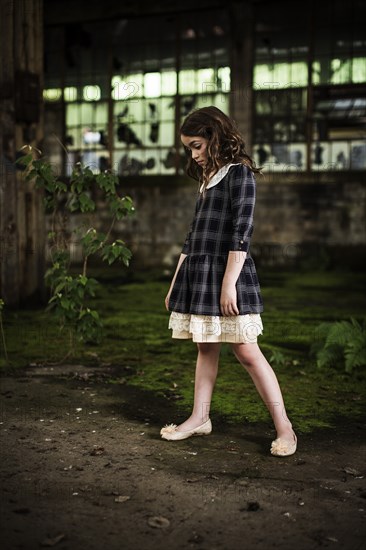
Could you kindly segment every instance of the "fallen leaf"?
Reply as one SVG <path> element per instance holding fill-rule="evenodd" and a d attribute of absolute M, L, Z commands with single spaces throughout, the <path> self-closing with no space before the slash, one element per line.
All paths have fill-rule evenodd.
<path fill-rule="evenodd" d="M 153 516 L 148 519 L 148 525 L 155 528 L 165 528 L 169 527 L 170 523 L 170 521 L 166 518 L 162 516 Z"/>

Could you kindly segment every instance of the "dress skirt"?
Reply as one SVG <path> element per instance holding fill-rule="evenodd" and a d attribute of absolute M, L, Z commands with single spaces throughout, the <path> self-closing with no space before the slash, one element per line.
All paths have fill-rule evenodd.
<path fill-rule="evenodd" d="M 183 339 L 191 339 L 195 342 L 200 343 L 215 343 L 219 342 L 228 343 L 256 343 L 258 335 L 262 334 L 263 326 L 260 314 L 254 313 L 232 316 L 215 316 L 188 314 L 173 311 L 170 316 L 169 323 L 169 328 L 172 329 L 172 338 Z"/>
<path fill-rule="evenodd" d="M 258 334 L 262 334 L 263 327 L 260 314 L 264 309 L 255 264 L 249 250 L 250 240 L 253 229 L 253 215 L 255 199 L 255 181 L 253 173 L 245 166 L 240 164 L 223 166 L 210 181 L 205 193 L 200 193 L 197 199 L 195 214 L 182 251 L 185 256 L 177 273 L 169 298 L 168 309 L 171 313 L 169 323 L 173 338 L 191 338 L 195 342 L 256 343 Z M 246 253 L 245 261 L 236 282 L 236 291 L 238 315 L 226 317 L 221 314 L 220 299 L 221 291 L 230 252 L 239 255 L 234 257 L 234 261 L 239 261 L 242 253 Z"/>

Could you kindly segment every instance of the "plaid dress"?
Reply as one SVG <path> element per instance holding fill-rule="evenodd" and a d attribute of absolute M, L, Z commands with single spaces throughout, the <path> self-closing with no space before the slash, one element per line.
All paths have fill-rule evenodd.
<path fill-rule="evenodd" d="M 258 329 L 257 334 L 263 329 L 259 313 L 263 311 L 263 305 L 259 283 L 254 262 L 250 254 L 250 241 L 253 231 L 253 219 L 256 191 L 255 179 L 252 171 L 243 164 L 228 164 L 220 169 L 210 181 L 204 194 L 200 193 L 197 199 L 194 217 L 181 252 L 187 255 L 180 267 L 169 299 L 168 308 L 171 313 L 169 327 L 181 332 L 180 336 L 172 336 L 187 338 L 192 331 L 192 321 L 198 332 L 212 333 L 212 322 L 216 327 L 216 333 L 238 331 L 238 324 L 246 325 L 254 323 Z M 236 282 L 238 315 L 227 317 L 221 316 L 220 303 L 221 286 L 225 272 L 229 251 L 245 251 L 247 255 L 242 269 Z M 212 341 L 234 341 L 221 338 Z M 243 325 L 238 332 L 243 332 Z"/>

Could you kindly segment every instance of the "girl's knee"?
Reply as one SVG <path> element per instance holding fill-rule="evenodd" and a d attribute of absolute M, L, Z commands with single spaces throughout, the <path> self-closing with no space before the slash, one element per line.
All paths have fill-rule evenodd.
<path fill-rule="evenodd" d="M 247 344 L 241 343 L 243 344 L 233 344 L 232 349 L 235 355 L 240 362 L 246 367 L 254 367 L 258 359 L 258 353 L 259 349 L 257 344 Z"/>

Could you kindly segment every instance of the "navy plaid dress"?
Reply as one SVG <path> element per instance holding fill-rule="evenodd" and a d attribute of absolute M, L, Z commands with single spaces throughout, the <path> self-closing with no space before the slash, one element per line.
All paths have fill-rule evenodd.
<path fill-rule="evenodd" d="M 221 316 L 220 303 L 221 286 L 225 271 L 229 251 L 246 251 L 247 255 L 243 267 L 236 283 L 237 295 L 237 305 L 240 315 L 263 312 L 263 305 L 259 283 L 254 262 L 249 252 L 250 240 L 253 230 L 253 217 L 256 193 L 256 182 L 252 171 L 245 164 L 231 165 L 228 170 L 223 167 L 219 172 L 226 173 L 219 182 L 207 188 L 204 194 L 200 193 L 196 203 L 195 215 L 186 238 L 182 251 L 186 256 L 178 271 L 168 304 L 169 311 L 196 315 Z"/>

